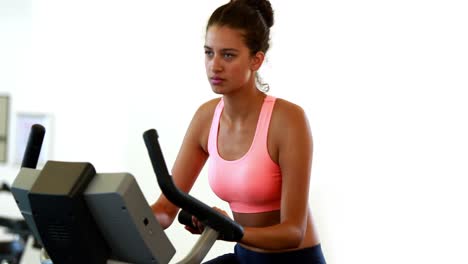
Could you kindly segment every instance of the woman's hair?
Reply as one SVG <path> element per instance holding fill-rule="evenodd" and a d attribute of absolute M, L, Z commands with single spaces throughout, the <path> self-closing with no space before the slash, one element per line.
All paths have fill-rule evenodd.
<path fill-rule="evenodd" d="M 227 26 L 231 28 L 241 30 L 245 39 L 246 46 L 249 48 L 251 55 L 256 54 L 259 50 L 265 53 L 269 50 L 270 30 L 274 23 L 274 17 L 272 8 L 270 2 L 267 0 L 231 0 L 230 2 L 219 7 L 214 11 L 208 21 L 206 29 L 213 25 L 222 26 Z"/>
<path fill-rule="evenodd" d="M 235 29 L 241 30 L 247 47 L 249 48 L 251 56 L 260 51 L 266 54 L 270 46 L 270 29 L 274 23 L 274 13 L 271 5 L 268 0 L 230 0 L 230 2 L 219 7 L 214 11 L 208 21 L 206 28 L 207 32 L 209 27 L 214 25 L 221 26 L 226 26 Z M 261 91 L 265 92 L 269 92 L 269 85 L 263 82 L 257 72 L 256 74 L 256 81 Z"/>

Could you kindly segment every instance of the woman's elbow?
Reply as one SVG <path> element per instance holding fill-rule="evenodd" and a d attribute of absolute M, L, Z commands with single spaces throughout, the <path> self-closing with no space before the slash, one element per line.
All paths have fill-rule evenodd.
<path fill-rule="evenodd" d="M 302 228 L 296 226 L 292 226 L 288 228 L 287 237 L 284 241 L 284 249 L 294 249 L 300 247 L 304 238 L 305 234 L 305 230 Z"/>

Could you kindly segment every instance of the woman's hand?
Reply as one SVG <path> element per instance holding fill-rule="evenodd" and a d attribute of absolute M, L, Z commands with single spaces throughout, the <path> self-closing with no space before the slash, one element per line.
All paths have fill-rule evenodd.
<path fill-rule="evenodd" d="M 185 228 L 187 230 L 193 234 L 199 234 L 203 233 L 204 229 L 204 225 L 194 216 L 192 216 L 192 221 L 193 227 L 189 226 L 186 225 Z M 213 209 L 226 216 L 229 217 L 229 216 L 226 211 L 216 207 L 213 207 Z"/>
<path fill-rule="evenodd" d="M 175 217 L 170 215 L 164 208 L 157 203 L 156 203 L 152 205 L 151 208 L 156 219 L 159 223 L 163 229 L 167 229 L 173 222 Z"/>
<path fill-rule="evenodd" d="M 195 234 L 201 234 L 203 232 L 204 228 L 203 224 L 194 216 L 192 216 L 192 226 L 186 225 L 185 224 L 185 229 L 189 231 L 190 233 Z"/>
<path fill-rule="evenodd" d="M 163 229 L 166 229 L 172 224 L 173 220 L 171 217 L 164 213 L 154 213 L 155 216 L 157 220 L 160 224 Z"/>

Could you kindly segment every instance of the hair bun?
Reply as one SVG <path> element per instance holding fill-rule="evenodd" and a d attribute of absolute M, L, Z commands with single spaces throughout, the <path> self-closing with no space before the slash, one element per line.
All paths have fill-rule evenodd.
<path fill-rule="evenodd" d="M 268 0 L 237 0 L 244 3 L 250 7 L 254 9 L 259 11 L 268 27 L 270 28 L 273 26 L 274 22 L 274 13 L 271 4 Z"/>

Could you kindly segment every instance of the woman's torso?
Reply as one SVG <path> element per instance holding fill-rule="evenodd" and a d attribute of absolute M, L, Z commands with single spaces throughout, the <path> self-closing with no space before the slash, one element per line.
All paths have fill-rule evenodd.
<path fill-rule="evenodd" d="M 258 118 L 262 107 L 258 107 L 258 111 L 253 113 L 241 123 L 234 124 L 221 115 L 219 121 L 219 125 L 217 141 L 218 152 L 219 156 L 226 160 L 237 160 L 244 156 L 249 150 L 252 144 L 257 127 Z M 276 144 L 277 140 L 281 135 L 281 126 L 285 126 L 276 113 L 278 111 L 283 111 L 282 105 L 289 103 L 281 99 L 277 99 L 274 106 L 267 135 L 267 145 L 268 153 L 272 161 L 278 164 L 279 150 L 278 144 Z M 235 221 L 243 226 L 254 227 L 265 227 L 280 224 L 281 220 L 281 214 L 280 210 L 257 213 L 244 213 L 232 212 Z M 308 214 L 307 225 L 303 241 L 297 249 L 311 247 L 319 244 L 319 239 L 315 230 L 311 214 L 309 209 Z M 208 154 L 208 136 L 210 132 L 211 122 L 206 122 L 202 131 L 202 146 Z M 212 116 L 220 99 L 216 99 L 209 102 L 206 109 L 211 113 L 206 113 Z M 263 252 L 264 250 L 244 245 L 243 246 L 255 251 Z"/>

